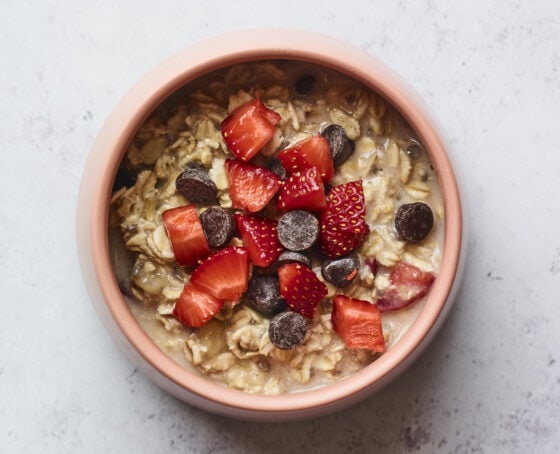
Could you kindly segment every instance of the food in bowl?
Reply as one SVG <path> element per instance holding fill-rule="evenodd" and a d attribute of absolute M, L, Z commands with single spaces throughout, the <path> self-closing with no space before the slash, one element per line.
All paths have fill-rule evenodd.
<path fill-rule="evenodd" d="M 221 69 L 183 87 L 155 110 L 130 142 L 111 201 L 110 228 L 118 228 L 134 259 L 127 277 L 119 282 L 135 317 L 158 346 L 183 365 L 191 364 L 215 382 L 250 393 L 276 394 L 314 388 L 338 381 L 367 366 L 397 342 L 416 318 L 438 273 L 442 253 L 444 209 L 438 178 L 420 140 L 403 118 L 374 91 L 346 76 L 329 69 L 293 60 L 254 61 Z"/>

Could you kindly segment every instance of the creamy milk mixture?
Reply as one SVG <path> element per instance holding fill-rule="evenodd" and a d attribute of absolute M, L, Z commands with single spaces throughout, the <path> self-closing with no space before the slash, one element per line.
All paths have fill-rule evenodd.
<path fill-rule="evenodd" d="M 350 350 L 332 329 L 331 318 L 332 298 L 335 292 L 375 303 L 377 296 L 388 286 L 391 267 L 402 261 L 437 275 L 442 251 L 443 227 L 443 204 L 436 175 L 426 152 L 410 127 L 380 96 L 345 76 L 308 64 L 283 61 L 272 61 L 237 65 L 216 72 L 180 90 L 154 112 L 137 133 L 129 147 L 122 165 L 123 173 L 135 176 L 123 186 L 115 185 L 109 224 L 119 227 L 127 249 L 133 252 L 134 259 L 129 272 L 130 282 L 122 281 L 123 292 L 129 295 L 131 311 L 156 344 L 176 360 L 188 367 L 195 366 L 201 373 L 226 386 L 252 393 L 278 394 L 316 387 L 344 378 L 375 360 L 378 355 L 365 350 Z M 331 186 L 362 178 L 366 203 L 366 219 L 371 232 L 357 251 L 361 261 L 360 273 L 351 286 L 341 290 L 326 282 L 329 293 L 321 304 L 302 344 L 291 350 L 276 349 L 268 337 L 269 319 L 242 302 L 233 308 L 225 308 L 200 329 L 185 327 L 171 312 L 193 269 L 177 266 L 161 217 L 164 210 L 190 204 L 175 188 L 175 180 L 189 162 L 194 161 L 203 165 L 218 188 L 221 207 L 231 207 L 224 167 L 225 159 L 231 156 L 220 133 L 220 123 L 233 109 L 258 95 L 265 105 L 282 116 L 276 134 L 253 162 L 273 155 L 280 149 L 317 134 L 330 124 L 340 124 L 355 143 L 355 151 L 347 161 L 336 168 Z M 395 213 L 401 204 L 424 201 L 434 213 L 434 227 L 426 239 L 418 243 L 408 243 L 400 240 L 395 229 Z M 423 298 L 402 309 L 381 314 L 387 349 L 392 347 L 415 319 L 425 303 Z M 312 254 L 314 270 L 321 281 L 320 260 Z M 365 261 L 367 257 L 376 263 L 375 275 Z M 237 237 L 230 244 L 242 245 Z"/>

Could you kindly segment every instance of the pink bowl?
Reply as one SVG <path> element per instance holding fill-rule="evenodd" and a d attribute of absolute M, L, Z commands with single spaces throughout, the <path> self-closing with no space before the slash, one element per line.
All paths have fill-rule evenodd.
<path fill-rule="evenodd" d="M 460 280 L 465 241 L 462 206 L 456 177 L 450 160 L 449 149 L 423 103 L 403 81 L 379 61 L 362 51 L 328 37 L 294 30 L 253 30 L 222 35 L 197 44 L 168 59 L 142 78 L 124 97 L 111 114 L 97 137 L 84 170 L 79 196 L 77 219 L 78 248 L 83 276 L 95 308 L 110 334 L 131 360 L 154 382 L 178 398 L 203 409 L 220 414 L 239 418 L 277 421 L 298 419 L 325 414 L 350 405 L 377 391 L 392 380 L 416 359 L 433 337 L 449 310 Z M 444 245 L 440 271 L 423 309 L 409 330 L 391 349 L 370 365 L 346 379 L 319 389 L 275 396 L 255 395 L 225 388 L 176 363 L 153 343 L 134 318 L 127 306 L 112 269 L 107 231 L 109 202 L 113 180 L 129 141 L 154 108 L 176 90 L 191 81 L 213 70 L 241 62 L 265 59 L 288 59 L 315 63 L 344 73 L 366 84 L 386 98 L 414 128 L 426 148 L 437 171 L 443 195 L 445 212 Z"/>

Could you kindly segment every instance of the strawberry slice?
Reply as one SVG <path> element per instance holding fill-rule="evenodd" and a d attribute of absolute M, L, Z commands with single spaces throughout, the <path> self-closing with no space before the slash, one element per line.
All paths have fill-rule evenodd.
<path fill-rule="evenodd" d="M 365 202 L 362 181 L 358 180 L 333 187 L 329 193 L 325 210 L 321 213 L 320 224 L 320 249 L 327 256 L 333 258 L 347 255 L 361 244 L 369 232 L 369 228 L 365 221 Z"/>
<path fill-rule="evenodd" d="M 182 292 L 173 309 L 173 315 L 177 317 L 181 322 L 190 327 L 198 328 L 202 326 L 223 308 L 224 301 L 216 298 L 195 286 L 191 283 L 187 283 L 184 287 Z"/>
<path fill-rule="evenodd" d="M 366 349 L 376 352 L 383 353 L 386 349 L 382 327 L 381 312 L 375 305 L 363 300 L 355 299 L 339 294 L 333 298 L 333 309 L 331 317 L 334 331 L 341 337 L 345 344 L 350 349 Z"/>
<path fill-rule="evenodd" d="M 229 194 L 234 208 L 244 209 L 250 212 L 255 212 L 264 208 L 277 192 L 281 185 L 281 180 L 276 174 L 267 169 L 249 164 L 242 163 L 228 158 L 225 163 Z"/>
<path fill-rule="evenodd" d="M 327 294 L 327 288 L 325 284 L 318 279 L 316 274 L 308 267 L 300 263 L 291 263 L 280 266 L 278 270 L 280 293 L 287 303 L 291 310 L 299 313 L 308 318 L 313 318 L 318 305 Z"/>
<path fill-rule="evenodd" d="M 228 148 L 237 158 L 243 161 L 248 161 L 274 136 L 275 128 L 281 119 L 280 115 L 264 106 L 265 105 L 257 98 L 247 102 L 236 109 L 221 123 L 221 132 Z"/>
<path fill-rule="evenodd" d="M 325 183 L 329 182 L 334 174 L 334 169 L 332 157 L 328 141 L 323 136 L 319 135 L 298 142 L 294 145 L 279 152 L 278 157 L 288 173 L 293 173 L 304 170 L 311 167 L 316 167 Z"/>
<path fill-rule="evenodd" d="M 192 274 L 190 282 L 198 288 L 216 298 L 233 302 L 237 302 L 246 290 L 248 285 L 249 273 L 249 256 L 246 248 L 229 246 L 224 248 L 208 257 L 196 268 Z"/>
<path fill-rule="evenodd" d="M 173 250 L 177 263 L 182 266 L 190 266 L 194 265 L 200 260 L 206 257 L 211 252 L 199 218 L 198 214 L 194 205 L 188 205 L 168 210 L 162 213 L 163 222 Z"/>
<path fill-rule="evenodd" d="M 235 218 L 238 230 L 244 245 L 247 248 L 250 260 L 255 265 L 265 267 L 269 266 L 280 254 L 284 250 L 278 238 L 277 229 L 277 220 L 261 218 L 255 216 L 235 214 Z"/>
<path fill-rule="evenodd" d="M 381 312 L 397 310 L 405 307 L 427 294 L 431 287 L 435 279 L 435 275 L 429 272 L 425 272 L 410 264 L 403 262 L 399 262 L 393 268 L 389 277 L 391 284 L 382 294 L 378 299 L 376 303 Z"/>
<path fill-rule="evenodd" d="M 300 172 L 296 172 L 289 176 L 280 189 L 277 202 L 279 210 L 292 210 L 299 209 L 317 212 L 323 210 L 326 205 L 326 200 L 324 186 L 321 178 L 316 167 L 311 167 Z"/>

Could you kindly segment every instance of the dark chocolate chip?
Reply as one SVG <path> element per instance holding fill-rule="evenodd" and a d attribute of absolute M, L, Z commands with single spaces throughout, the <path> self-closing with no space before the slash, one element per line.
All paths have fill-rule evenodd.
<path fill-rule="evenodd" d="M 292 251 L 283 251 L 277 259 L 272 265 L 273 270 L 277 270 L 281 266 L 285 264 L 294 263 L 301 263 L 311 268 L 311 260 L 305 255 L 301 253 Z"/>
<path fill-rule="evenodd" d="M 415 143 L 411 143 L 406 149 L 406 151 L 409 156 L 412 160 L 416 160 L 419 159 L 423 152 L 422 148 L 419 144 Z"/>
<path fill-rule="evenodd" d="M 427 204 L 420 202 L 413 203 L 401 205 L 397 211 L 395 219 L 395 226 L 399 236 L 402 240 L 415 243 L 424 240 L 432 229 L 434 222 L 433 212 Z"/>
<path fill-rule="evenodd" d="M 220 248 L 226 245 L 232 238 L 235 232 L 235 224 L 234 217 L 232 212 L 224 208 L 215 206 L 207 209 L 200 214 L 200 219 L 202 227 L 210 247 L 216 248 Z"/>
<path fill-rule="evenodd" d="M 134 185 L 136 181 L 136 174 L 123 168 L 124 167 L 119 167 L 113 183 L 112 191 L 115 192 L 115 191 L 124 187 L 128 188 Z"/>
<path fill-rule="evenodd" d="M 194 203 L 203 204 L 210 204 L 216 202 L 217 194 L 217 188 L 215 184 L 210 178 L 205 168 L 202 166 L 194 162 L 188 163 L 184 172 L 176 178 L 176 188 L 185 198 Z"/>
<path fill-rule="evenodd" d="M 294 87 L 296 95 L 302 96 L 306 96 L 310 94 L 313 90 L 315 86 L 316 82 L 316 78 L 311 75 L 304 75 L 297 80 Z"/>
<path fill-rule="evenodd" d="M 281 297 L 278 278 L 279 277 L 271 275 L 255 275 L 251 277 L 246 294 L 245 294 L 252 307 L 261 313 L 267 316 L 272 316 L 286 309 L 287 307 L 285 300 Z"/>
<path fill-rule="evenodd" d="M 308 327 L 307 322 L 303 316 L 297 312 L 287 311 L 275 316 L 271 321 L 269 327 L 269 337 L 273 345 L 280 349 L 285 350 L 293 349 L 294 348 L 302 343 L 305 337 Z"/>
<path fill-rule="evenodd" d="M 281 162 L 278 158 L 274 158 L 271 163 L 269 167 L 269 171 L 270 170 L 278 176 L 279 176 L 281 180 L 285 180 L 287 176 L 287 173 Z"/>
<path fill-rule="evenodd" d="M 335 124 L 331 124 L 320 133 L 329 143 L 332 157 L 335 165 L 340 165 L 351 156 L 355 149 L 355 143 L 347 137 L 346 132 L 342 126 Z"/>
<path fill-rule="evenodd" d="M 357 254 L 351 254 L 345 257 L 337 259 L 327 260 L 321 265 L 321 273 L 323 278 L 327 281 L 338 287 L 342 288 L 346 287 L 352 283 L 358 274 L 360 266 L 360 261 Z"/>
<path fill-rule="evenodd" d="M 316 217 L 312 214 L 306 211 L 300 210 L 295 210 L 286 213 L 280 217 L 277 227 L 278 237 L 281 244 L 287 249 L 293 251 L 300 251 L 308 249 L 317 241 L 319 233 L 319 223 Z"/>

